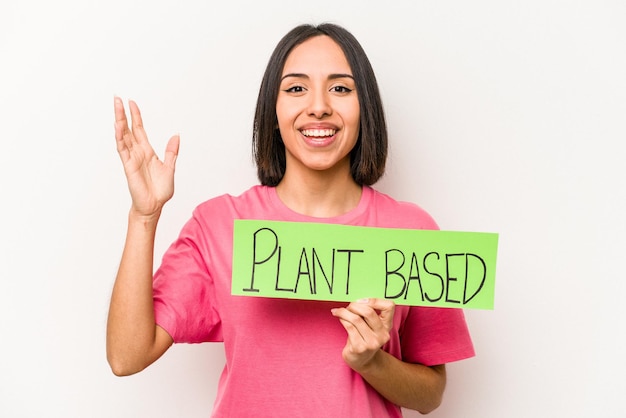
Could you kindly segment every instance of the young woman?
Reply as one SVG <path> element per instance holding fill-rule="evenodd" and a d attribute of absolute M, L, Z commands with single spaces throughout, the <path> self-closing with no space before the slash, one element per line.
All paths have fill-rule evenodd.
<path fill-rule="evenodd" d="M 253 145 L 260 183 L 238 196 L 223 195 L 200 204 L 165 255 L 159 269 L 153 274 L 153 248 L 157 223 L 164 204 L 172 197 L 174 171 L 179 142 L 177 135 L 169 140 L 163 161 L 159 160 L 148 142 L 137 105 L 129 102 L 132 123 L 129 128 L 122 100 L 115 98 L 115 135 L 132 197 L 126 242 L 111 300 L 107 334 L 107 357 L 115 375 L 136 374 L 159 358 L 173 343 L 225 342 L 226 363 L 220 382 L 212 417 L 292 417 L 305 416 L 344 417 L 401 417 L 401 406 L 428 413 L 440 404 L 446 381 L 445 363 L 471 357 L 474 353 L 462 310 L 396 306 L 390 300 L 363 299 L 346 305 L 328 302 L 239 297 L 230 295 L 234 219 L 257 219 L 329 223 L 396 228 L 437 229 L 434 219 L 413 203 L 398 202 L 370 187 L 383 174 L 387 151 L 387 133 L 381 100 L 372 67 L 357 40 L 346 30 L 330 23 L 317 26 L 304 25 L 294 28 L 278 44 L 271 57 L 260 88 L 254 124 Z"/>

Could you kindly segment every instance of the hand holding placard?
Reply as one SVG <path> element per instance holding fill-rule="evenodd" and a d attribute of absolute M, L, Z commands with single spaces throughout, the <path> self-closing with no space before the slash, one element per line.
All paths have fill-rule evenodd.
<path fill-rule="evenodd" d="M 342 355 L 347 364 L 354 370 L 359 371 L 368 365 L 378 353 L 381 347 L 385 345 L 390 339 L 390 332 L 393 327 L 395 304 L 389 300 L 369 298 L 350 303 L 346 308 L 336 308 L 331 310 L 332 314 L 340 320 L 348 335 L 347 343 L 342 351 Z"/>

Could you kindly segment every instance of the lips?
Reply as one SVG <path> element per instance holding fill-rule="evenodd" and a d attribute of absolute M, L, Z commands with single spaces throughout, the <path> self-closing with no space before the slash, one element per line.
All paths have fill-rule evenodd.
<path fill-rule="evenodd" d="M 336 133 L 336 129 L 304 129 L 300 131 L 304 136 L 311 137 L 319 138 L 320 137 L 328 137 L 332 136 Z"/>
<path fill-rule="evenodd" d="M 333 129 L 304 129 L 300 131 L 305 141 L 309 146 L 314 147 L 324 147 L 329 145 L 335 141 L 336 135 L 337 130 Z"/>

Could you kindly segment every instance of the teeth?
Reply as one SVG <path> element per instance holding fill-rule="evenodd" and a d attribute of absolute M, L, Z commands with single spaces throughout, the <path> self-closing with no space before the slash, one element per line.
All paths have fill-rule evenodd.
<path fill-rule="evenodd" d="M 327 137 L 332 136 L 337 132 L 333 129 L 306 129 L 301 131 L 303 135 L 310 137 Z"/>

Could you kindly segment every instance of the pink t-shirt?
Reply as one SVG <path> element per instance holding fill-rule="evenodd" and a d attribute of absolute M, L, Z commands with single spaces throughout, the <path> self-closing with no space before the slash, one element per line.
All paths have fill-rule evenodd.
<path fill-rule="evenodd" d="M 296 213 L 283 204 L 272 187 L 255 186 L 239 196 L 222 195 L 198 206 L 176 240 L 167 251 L 154 278 L 154 303 L 157 324 L 166 330 L 177 343 L 224 342 L 226 365 L 221 376 L 213 413 L 213 417 L 368 417 L 401 417 L 400 408 L 382 397 L 343 361 L 341 353 L 348 337 L 339 320 L 331 315 L 330 309 L 347 304 L 330 302 L 272 299 L 231 295 L 232 252 L 234 219 L 256 219 L 303 222 L 318 222 L 365 226 L 425 229 L 436 229 L 437 225 L 427 213 L 414 204 L 397 201 L 369 187 L 364 187 L 360 203 L 349 213 L 334 218 L 314 218 Z M 442 364 L 474 356 L 474 351 L 462 310 L 452 309 L 396 306 L 391 340 L 383 349 L 404 361 L 429 365 Z"/>

